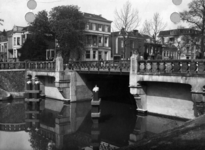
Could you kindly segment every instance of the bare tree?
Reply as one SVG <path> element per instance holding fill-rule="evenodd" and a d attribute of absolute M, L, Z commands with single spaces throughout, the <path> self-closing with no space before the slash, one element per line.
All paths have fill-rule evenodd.
<path fill-rule="evenodd" d="M 180 16 L 182 20 L 190 24 L 192 28 L 194 28 L 200 30 L 201 33 L 200 34 L 201 43 L 200 44 L 200 48 L 204 58 L 204 51 L 205 53 L 204 44 L 205 27 L 205 0 L 191 0 L 193 1 L 188 4 L 189 9 L 188 11 L 184 11 L 180 13 Z"/>
<path fill-rule="evenodd" d="M 117 29 L 120 30 L 121 30 L 123 27 L 126 32 L 135 29 L 139 26 L 140 21 L 139 14 L 138 10 L 134 8 L 132 8 L 132 4 L 128 1 L 123 5 L 123 8 L 119 11 L 115 10 L 115 17 L 114 24 Z"/>
<path fill-rule="evenodd" d="M 119 11 L 115 10 L 115 17 L 114 24 L 116 29 L 120 31 L 120 35 L 123 36 L 123 43 L 124 47 L 121 56 L 122 54 L 122 58 L 125 58 L 126 47 L 131 43 L 128 42 L 129 36 L 129 32 L 135 29 L 139 26 L 140 21 L 139 14 L 138 10 L 136 8 L 132 8 L 132 4 L 128 1 L 123 5 L 123 8 Z"/>
<path fill-rule="evenodd" d="M 161 31 L 165 29 L 167 25 L 160 16 L 161 15 L 157 12 L 156 12 L 153 17 L 152 20 L 148 21 L 146 19 L 143 25 L 142 33 L 146 34 L 152 37 L 152 38 L 155 44 L 157 41 L 157 36 L 159 33 Z"/>

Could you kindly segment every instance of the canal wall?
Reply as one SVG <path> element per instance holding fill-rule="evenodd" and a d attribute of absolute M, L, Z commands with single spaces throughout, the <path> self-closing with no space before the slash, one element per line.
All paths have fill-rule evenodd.
<path fill-rule="evenodd" d="M 12 69 L 10 70 L 1 70 L 0 73 L 0 88 L 8 92 L 15 98 L 19 98 L 23 97 L 23 96 L 25 89 L 25 74 L 26 74 L 24 69 L 20 70 L 19 68 L 18 70 L 14 69 L 12 71 Z"/>

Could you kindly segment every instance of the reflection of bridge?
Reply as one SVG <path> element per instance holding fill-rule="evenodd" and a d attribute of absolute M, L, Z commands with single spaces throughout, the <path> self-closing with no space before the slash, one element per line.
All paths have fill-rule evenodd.
<path fill-rule="evenodd" d="M 25 122 L 21 123 L 0 123 L 0 130 L 3 131 L 12 131 L 10 132 L 17 131 L 24 131 L 26 126 L 25 123 Z"/>

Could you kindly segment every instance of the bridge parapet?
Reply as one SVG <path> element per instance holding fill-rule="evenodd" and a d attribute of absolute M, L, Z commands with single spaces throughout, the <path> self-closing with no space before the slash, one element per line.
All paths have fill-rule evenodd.
<path fill-rule="evenodd" d="M 195 76 L 204 75 L 205 73 L 205 60 L 146 60 L 148 61 L 139 60 L 138 62 L 138 66 L 137 70 L 138 74 L 158 74 L 176 75 Z"/>
<path fill-rule="evenodd" d="M 55 61 L 25 61 L 23 62 L 1 62 L 0 65 L 0 70 L 19 69 L 23 69 L 38 70 L 50 71 L 54 71 L 55 69 Z"/>
<path fill-rule="evenodd" d="M 130 61 L 128 60 L 114 61 L 110 60 L 112 61 L 77 61 L 69 62 L 69 63 L 64 65 L 64 68 L 66 68 L 66 67 L 71 70 L 77 71 L 88 72 L 127 72 L 128 74 L 130 67 Z"/>

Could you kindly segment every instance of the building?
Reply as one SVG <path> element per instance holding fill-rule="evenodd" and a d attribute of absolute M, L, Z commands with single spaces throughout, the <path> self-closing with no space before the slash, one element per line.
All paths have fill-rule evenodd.
<path fill-rule="evenodd" d="M 146 40 L 150 38 L 150 37 L 139 33 L 138 30 L 134 30 L 129 32 L 126 32 L 124 36 L 123 33 L 123 28 L 121 31 L 113 32 L 112 31 L 111 37 L 111 41 L 112 55 L 114 60 L 126 59 L 126 60 L 130 58 L 133 52 L 133 51 L 137 51 L 139 54 L 139 55 L 143 56 L 144 54 L 144 44 L 146 41 Z"/>
<path fill-rule="evenodd" d="M 171 57 L 181 59 L 195 59 L 196 57 L 197 52 L 199 52 L 200 51 L 199 46 L 198 46 L 200 42 L 199 39 L 200 31 L 188 28 L 184 29 L 176 29 L 172 30 L 160 31 L 159 36 L 161 39 L 162 44 L 164 48 L 163 49 L 163 53 L 166 59 Z"/>
<path fill-rule="evenodd" d="M 100 15 L 97 15 L 88 13 L 84 13 L 85 21 L 85 28 L 84 32 L 85 40 L 85 46 L 86 50 L 84 55 L 83 56 L 82 60 L 88 61 L 97 60 L 110 60 L 111 58 L 111 48 L 109 42 L 111 40 L 109 40 L 111 33 L 111 22 L 113 21 L 110 21 L 104 18 Z"/>
<path fill-rule="evenodd" d="M 26 27 L 14 26 L 12 30 L 5 31 L 0 33 L 0 47 L 1 45 L 0 52 L 0 61 L 7 62 L 11 62 L 18 61 L 19 56 L 18 51 L 18 49 L 20 49 L 25 41 L 29 33 L 28 31 L 28 27 Z"/>

